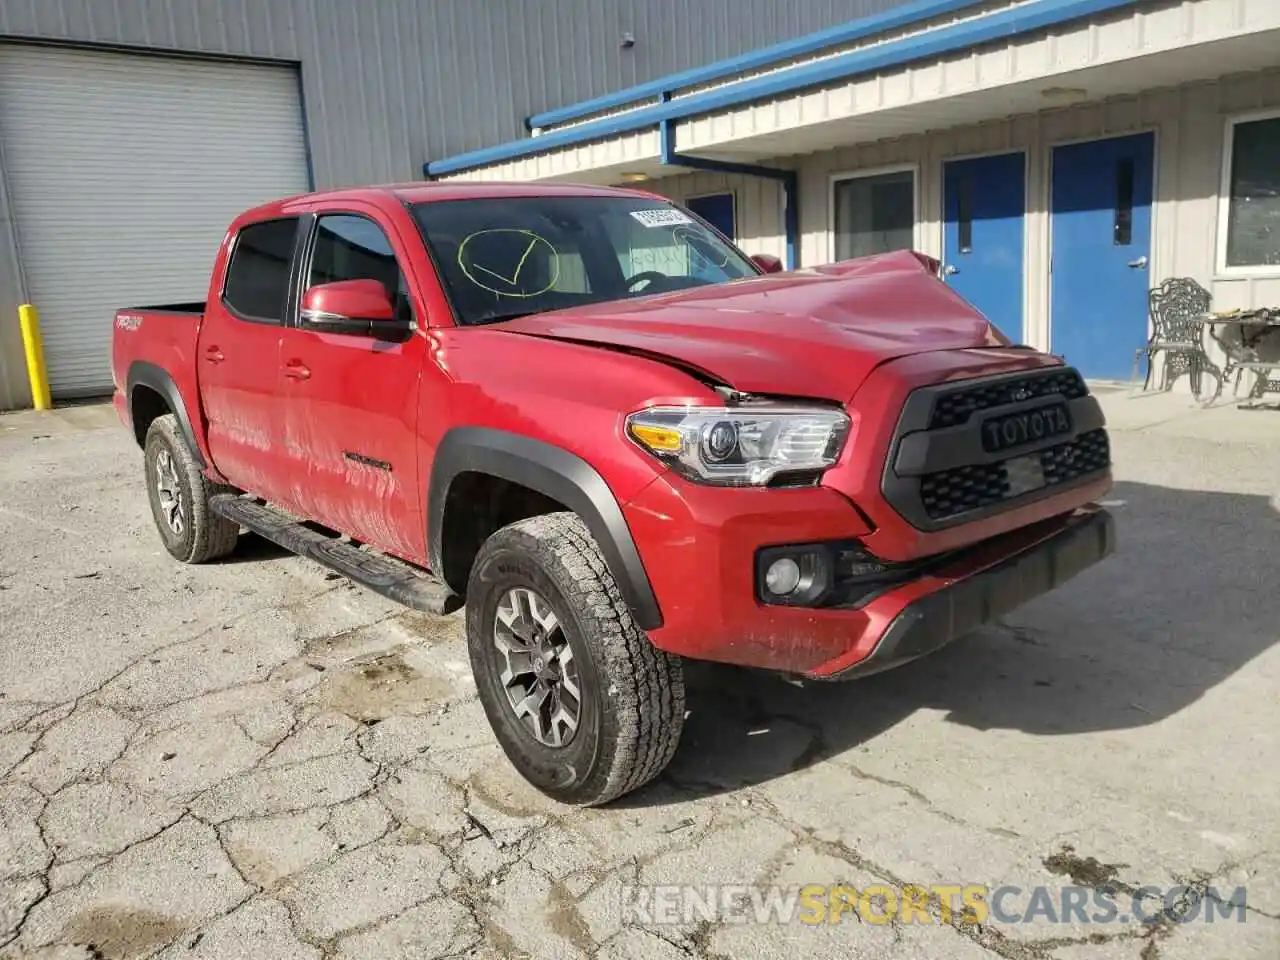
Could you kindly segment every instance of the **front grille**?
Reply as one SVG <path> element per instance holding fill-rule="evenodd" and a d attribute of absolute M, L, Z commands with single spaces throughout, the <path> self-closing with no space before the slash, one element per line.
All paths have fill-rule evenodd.
<path fill-rule="evenodd" d="M 1110 464 L 1109 443 L 1105 429 L 1095 429 L 1067 442 L 1030 454 L 992 463 L 967 465 L 924 475 L 920 480 L 920 496 L 926 515 L 932 520 L 945 519 L 1000 502 L 1014 496 L 1066 483 L 1107 468 Z"/>
<path fill-rule="evenodd" d="M 1017 378 L 1009 378 L 944 394 L 936 399 L 928 429 L 934 429 L 957 426 L 966 422 L 973 413 L 992 407 L 1021 402 L 1057 393 L 1069 400 L 1085 396 L 1087 389 L 1081 376 L 1074 369 L 1058 369 L 1050 373 L 1039 373 Z"/>
<path fill-rule="evenodd" d="M 1072 442 L 1049 448 L 1041 453 L 1045 484 L 1049 486 L 1070 482 L 1088 474 L 1105 469 L 1110 465 L 1109 440 L 1105 430 L 1099 429 L 1081 435 Z"/>

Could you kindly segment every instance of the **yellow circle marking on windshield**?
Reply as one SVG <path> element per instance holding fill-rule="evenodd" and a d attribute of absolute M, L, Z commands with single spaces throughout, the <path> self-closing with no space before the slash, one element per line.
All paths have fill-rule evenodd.
<path fill-rule="evenodd" d="M 713 267 L 726 268 L 729 263 L 729 254 L 725 251 L 721 260 L 717 261 L 708 253 L 716 249 L 711 238 L 705 231 L 694 227 L 684 226 L 677 226 L 672 231 L 672 239 L 681 243 L 689 249 L 691 255 L 698 257 Z"/>
<path fill-rule="evenodd" d="M 559 281 L 560 269 L 559 256 L 553 244 L 545 238 L 529 230 L 517 228 L 492 228 L 474 232 L 465 238 L 458 247 L 457 262 L 462 272 L 474 285 L 497 296 L 515 298 L 533 298 L 551 291 Z M 505 264 L 491 263 L 487 266 L 473 261 L 469 263 L 466 253 L 469 244 L 475 239 L 493 234 L 516 234 L 528 240 L 527 244 L 522 244 L 516 247 L 522 251 L 514 262 Z M 550 252 L 552 266 L 551 277 L 545 285 L 535 290 L 520 289 L 520 277 L 529 259 L 539 245 L 544 245 Z M 476 273 L 484 273 L 485 279 L 477 278 Z M 503 287 L 493 285 L 501 283 Z"/>

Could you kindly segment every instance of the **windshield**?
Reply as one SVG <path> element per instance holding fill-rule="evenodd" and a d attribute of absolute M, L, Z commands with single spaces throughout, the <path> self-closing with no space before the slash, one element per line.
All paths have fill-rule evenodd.
<path fill-rule="evenodd" d="M 488 323 L 539 312 L 715 284 L 757 275 L 759 271 L 741 254 L 685 211 L 658 200 L 635 197 L 543 197 L 431 201 L 414 205 L 414 213 L 460 324 Z"/>

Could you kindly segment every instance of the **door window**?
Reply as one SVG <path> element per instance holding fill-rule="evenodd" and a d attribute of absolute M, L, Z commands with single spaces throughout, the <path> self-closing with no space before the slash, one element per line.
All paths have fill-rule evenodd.
<path fill-rule="evenodd" d="M 397 316 L 411 318 L 411 308 L 407 293 L 407 285 L 389 240 L 380 226 L 363 216 L 346 214 L 322 215 L 318 221 L 306 288 L 327 283 L 359 279 L 373 279 L 382 284 L 396 308 Z"/>
<path fill-rule="evenodd" d="M 843 260 L 903 249 L 911 249 L 914 245 L 915 203 L 915 175 L 912 169 L 837 180 L 833 186 L 835 260 Z"/>
<path fill-rule="evenodd" d="M 247 225 L 241 229 L 234 243 L 223 289 L 223 302 L 238 318 L 263 322 L 282 323 L 289 287 L 290 271 L 297 233 L 297 218 L 284 218 Z"/>

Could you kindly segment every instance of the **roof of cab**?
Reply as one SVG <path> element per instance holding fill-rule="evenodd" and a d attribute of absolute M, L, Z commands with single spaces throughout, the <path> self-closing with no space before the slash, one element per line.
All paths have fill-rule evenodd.
<path fill-rule="evenodd" d="M 447 181 L 443 182 L 415 182 L 354 187 L 300 194 L 268 202 L 245 212 L 237 221 L 251 221 L 271 218 L 296 212 L 295 207 L 300 203 L 358 201 L 384 202 L 390 197 L 399 202 L 412 203 L 488 198 L 552 196 L 622 196 L 654 198 L 654 194 L 638 189 L 565 183 Z"/>

